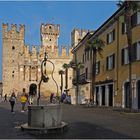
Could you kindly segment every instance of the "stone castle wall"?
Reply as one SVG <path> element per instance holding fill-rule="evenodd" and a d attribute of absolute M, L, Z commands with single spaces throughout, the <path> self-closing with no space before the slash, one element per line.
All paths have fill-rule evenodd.
<path fill-rule="evenodd" d="M 48 56 L 48 59 L 53 62 L 55 66 L 55 70 L 53 74 L 54 75 L 54 79 L 56 80 L 58 84 L 59 93 L 60 95 L 60 76 L 58 73 L 59 70 L 62 69 L 62 65 L 65 63 L 69 63 L 72 59 L 71 49 L 70 48 L 67 54 L 66 49 L 66 47 L 62 47 L 62 50 L 60 54 L 58 46 L 50 46 L 47 44 L 40 43 L 43 44 L 40 46 L 39 53 L 37 50 L 37 46 L 32 46 L 31 50 L 30 52 L 29 46 L 25 45 L 24 43 L 25 27 L 24 25 L 20 25 L 19 30 L 18 32 L 17 29 L 16 24 L 12 25 L 10 30 L 8 30 L 8 24 L 4 24 L 2 25 L 3 45 L 3 67 L 2 71 L 3 91 L 3 95 L 7 93 L 7 94 L 11 94 L 13 90 L 17 93 L 15 94 L 20 94 L 25 87 L 27 93 L 29 90 L 30 85 L 34 83 L 38 86 L 38 84 L 40 80 L 41 75 L 40 68 L 41 63 L 44 57 L 44 53 L 47 52 Z M 49 79 L 48 83 L 46 83 L 42 84 L 41 89 L 42 94 L 46 96 L 49 96 L 51 92 L 57 93 L 56 92 L 57 87 L 52 79 L 52 65 L 47 63 L 46 67 L 47 73 L 49 77 Z M 72 71 L 73 70 L 69 69 L 69 82 L 68 80 L 69 89 L 72 85 Z M 42 29 L 41 36 L 43 32 L 44 34 L 43 28 Z M 53 44 L 55 45 L 56 40 L 55 39 Z"/>

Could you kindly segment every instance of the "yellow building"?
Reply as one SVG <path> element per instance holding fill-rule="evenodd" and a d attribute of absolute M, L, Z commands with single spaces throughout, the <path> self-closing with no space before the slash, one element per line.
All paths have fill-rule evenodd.
<path fill-rule="evenodd" d="M 104 23 L 98 28 L 90 38 L 89 40 L 93 40 L 97 37 L 105 41 L 106 43 L 104 48 L 103 49 L 102 54 L 102 58 L 98 53 L 97 57 L 96 72 L 96 82 L 95 84 L 96 86 L 94 94 L 94 100 L 98 106 L 115 106 L 120 107 L 127 108 L 129 103 L 129 67 L 127 42 L 126 31 L 126 26 L 123 21 L 124 9 L 120 8 Z M 132 40 L 133 44 L 132 49 L 133 50 L 132 54 L 133 58 L 132 67 L 132 77 L 133 81 L 132 96 L 132 106 L 135 110 L 136 109 L 140 108 L 140 53 L 140 12 L 135 12 L 137 13 L 132 13 Z M 82 56 L 83 56 L 85 68 L 84 69 L 85 73 L 87 73 L 87 71 L 87 63 L 91 63 L 87 61 L 88 55 L 84 58 L 84 51 L 83 53 L 79 50 L 77 49 L 81 55 Z M 91 60 L 93 58 L 89 58 L 91 62 Z M 89 66 L 88 69 L 92 69 Z M 80 56 L 78 59 L 81 60 Z M 89 71 L 88 71 L 89 74 L 91 72 Z"/>

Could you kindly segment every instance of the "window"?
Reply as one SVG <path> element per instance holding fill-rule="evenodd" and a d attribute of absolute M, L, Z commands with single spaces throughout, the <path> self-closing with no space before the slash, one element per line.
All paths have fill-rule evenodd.
<path fill-rule="evenodd" d="M 107 35 L 107 44 L 108 44 L 112 43 L 115 39 L 115 29 L 108 34 Z"/>
<path fill-rule="evenodd" d="M 131 26 L 133 27 L 137 25 L 138 24 L 140 24 L 140 11 L 139 11 L 135 13 L 131 16 Z"/>
<path fill-rule="evenodd" d="M 15 48 L 16 47 L 12 46 L 12 50 L 15 50 Z"/>
<path fill-rule="evenodd" d="M 132 62 L 138 60 L 140 60 L 140 41 L 135 43 L 134 42 L 132 49 L 132 54 L 131 52 L 132 56 Z"/>
<path fill-rule="evenodd" d="M 126 23 L 122 23 L 122 34 L 125 34 L 126 32 L 127 27 L 126 29 Z"/>
<path fill-rule="evenodd" d="M 128 47 L 123 49 L 122 50 L 122 65 L 130 63 L 129 62 L 129 56 L 128 51 Z"/>
<path fill-rule="evenodd" d="M 140 11 L 138 11 L 137 14 L 137 24 L 140 24 Z"/>
<path fill-rule="evenodd" d="M 106 66 L 107 70 L 112 70 L 115 66 L 115 54 L 113 54 L 107 57 L 107 61 L 105 62 L 107 62 Z"/>
<path fill-rule="evenodd" d="M 12 78 L 14 78 L 14 71 L 12 71 Z"/>
<path fill-rule="evenodd" d="M 50 40 L 51 42 L 51 39 Z"/>
<path fill-rule="evenodd" d="M 136 50 L 137 54 L 136 57 L 137 55 L 137 60 L 140 60 L 140 41 L 138 42 L 137 43 L 137 52 Z"/>
<path fill-rule="evenodd" d="M 96 74 L 99 74 L 100 72 L 100 61 L 96 62 Z"/>

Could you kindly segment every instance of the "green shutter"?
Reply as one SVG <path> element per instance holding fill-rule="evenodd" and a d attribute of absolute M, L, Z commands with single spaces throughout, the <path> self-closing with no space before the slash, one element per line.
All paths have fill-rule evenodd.
<path fill-rule="evenodd" d="M 109 58 L 107 56 L 106 61 L 106 70 L 108 70 L 108 60 Z"/>
<path fill-rule="evenodd" d="M 121 62 L 123 66 L 124 64 L 124 49 L 122 49 L 121 54 Z"/>
<path fill-rule="evenodd" d="M 115 28 L 113 31 L 113 42 L 115 39 Z"/>

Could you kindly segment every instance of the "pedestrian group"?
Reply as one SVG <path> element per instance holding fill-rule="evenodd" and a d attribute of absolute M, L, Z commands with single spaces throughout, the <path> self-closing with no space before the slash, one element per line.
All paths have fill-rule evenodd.
<path fill-rule="evenodd" d="M 23 89 L 23 92 L 20 96 L 19 100 L 21 104 L 21 112 L 23 112 L 27 111 L 27 104 L 30 105 L 34 104 L 33 103 L 33 100 L 34 96 L 32 95 L 28 96 L 28 95 L 25 91 L 25 89 Z M 10 106 L 11 108 L 11 113 L 14 114 L 15 114 L 14 109 L 15 104 L 18 99 L 17 98 L 14 91 L 11 93 L 11 95 L 9 99 Z M 4 97 L 4 102 L 7 102 L 8 101 L 7 98 L 7 94 L 5 94 Z"/>

